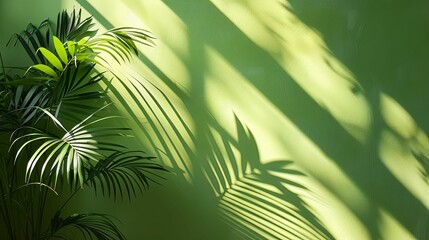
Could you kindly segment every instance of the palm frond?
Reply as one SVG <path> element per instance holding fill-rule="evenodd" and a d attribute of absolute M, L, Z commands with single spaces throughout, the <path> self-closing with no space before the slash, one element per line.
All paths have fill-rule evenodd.
<path fill-rule="evenodd" d="M 65 132 L 62 137 L 40 130 L 36 132 L 33 131 L 15 139 L 12 146 L 19 143 L 20 145 L 15 158 L 17 160 L 25 148 L 32 148 L 32 153 L 28 160 L 25 177 L 27 182 L 31 181 L 32 174 L 37 170 L 36 165 L 40 167 L 38 175 L 42 178 L 48 168 L 48 175 L 53 177 L 53 186 L 55 187 L 59 178 L 66 176 L 71 186 L 83 186 L 86 175 L 85 169 L 89 168 L 103 158 L 105 152 L 114 151 L 125 148 L 124 146 L 110 142 L 99 141 L 98 138 L 107 138 L 127 135 L 122 132 L 129 130 L 128 128 L 114 127 L 92 127 L 95 123 L 103 122 L 116 116 L 111 116 L 100 118 L 90 121 L 96 112 L 92 114 L 68 131 L 55 116 L 45 109 L 39 109 L 45 114 L 54 122 L 58 129 Z"/>
<path fill-rule="evenodd" d="M 40 64 L 46 65 L 47 63 L 46 59 L 42 52 L 38 51 L 39 49 L 44 48 L 50 51 L 58 50 L 58 41 L 55 41 L 54 35 L 62 43 L 73 42 L 77 42 L 86 37 L 93 37 L 97 32 L 97 30 L 91 30 L 94 25 L 92 17 L 88 17 L 82 20 L 81 11 L 80 9 L 77 13 L 74 9 L 70 14 L 65 10 L 58 14 L 55 30 L 53 29 L 49 20 L 45 20 L 38 26 L 31 24 L 23 31 L 12 36 L 8 43 L 8 46 L 12 44 L 16 46 L 18 43 L 23 47 L 27 54 L 35 65 Z M 57 53 L 64 57 L 64 53 L 62 50 L 61 53 L 57 51 Z M 66 58 L 60 58 L 64 60 Z"/>
<path fill-rule="evenodd" d="M 138 192 L 142 193 L 146 189 L 149 187 L 149 182 L 157 183 L 157 179 L 162 179 L 164 178 L 155 172 L 166 171 L 166 169 L 160 165 L 153 162 L 153 158 L 145 155 L 144 152 L 136 151 L 126 151 L 124 152 L 116 152 L 104 159 L 100 160 L 94 168 L 88 170 L 88 184 L 94 189 L 96 194 L 100 191 L 104 195 L 111 196 L 115 199 L 117 199 L 119 195 L 122 199 L 125 197 L 131 198 L 133 196 L 135 197 Z"/>
<path fill-rule="evenodd" d="M 44 64 L 46 63 L 40 52 L 39 54 L 35 52 L 41 47 L 49 48 L 49 42 L 50 38 L 49 29 L 49 20 L 45 20 L 37 27 L 32 24 L 29 24 L 26 29 L 19 33 L 13 35 L 7 44 L 8 45 L 12 44 L 16 46 L 19 43 L 23 47 L 27 54 L 35 65 L 39 63 Z"/>
<path fill-rule="evenodd" d="M 53 238 L 70 239 L 76 239 L 76 236 L 70 237 L 66 235 L 60 235 L 61 231 L 67 228 L 77 230 L 82 234 L 80 239 L 84 239 L 111 240 L 126 240 L 125 236 L 121 233 L 119 229 L 108 215 L 103 214 L 91 213 L 82 213 L 80 214 L 73 214 L 64 219 L 61 218 L 57 215 L 52 219 L 51 224 L 51 234 Z"/>
<path fill-rule="evenodd" d="M 111 119 L 119 117 L 102 111 L 111 104 L 105 99 L 107 90 L 97 84 L 102 80 L 109 81 L 105 76 L 105 72 L 98 70 L 95 66 L 100 65 L 113 75 L 113 79 L 119 77 L 108 68 L 108 64 L 102 53 L 109 55 L 119 62 L 130 61 L 132 54 L 138 54 L 137 44 L 153 45 L 152 36 L 146 31 L 135 28 L 117 28 L 95 37 L 97 30 L 93 30 L 92 17 L 83 19 L 81 12 L 73 10 L 70 14 L 66 11 L 59 12 L 56 25 L 45 19 L 39 26 L 31 24 L 22 32 L 13 36 L 8 44 L 20 45 L 32 61 L 32 66 L 25 68 L 12 68 L 6 72 L 0 55 L 1 64 L 0 81 L 0 133 L 10 138 L 9 149 L 5 158 L 1 147 L 0 151 L 0 194 L 0 215 L 7 224 L 7 230 L 11 238 L 16 239 L 72 239 L 63 234 L 62 229 L 71 228 L 81 232 L 81 239 L 126 239 L 107 215 L 89 213 L 75 214 L 63 219 L 58 216 L 61 210 L 77 192 L 86 185 L 94 188 L 95 192 L 110 196 L 116 199 L 135 196 L 148 188 L 149 184 L 163 178 L 160 173 L 166 170 L 141 151 L 130 151 L 118 140 L 128 136 L 129 128 L 116 125 L 110 128 Z M 52 220 L 50 234 L 42 235 L 41 230 L 48 191 L 56 192 L 57 185 L 61 186 L 70 185 L 72 193 Z M 14 228 L 26 221 L 24 232 L 15 232 Z M 7 215 L 17 206 L 20 210 L 16 217 Z"/>
<path fill-rule="evenodd" d="M 123 62 L 126 58 L 129 61 L 133 53 L 134 54 L 138 55 L 138 50 L 136 44 L 137 43 L 149 46 L 153 46 L 154 44 L 153 40 L 154 38 L 150 33 L 144 30 L 138 28 L 126 27 L 120 28 L 115 28 L 108 31 L 98 36 L 89 39 L 85 44 L 86 46 L 94 52 L 105 52 L 112 57 L 119 63 Z M 104 59 L 98 55 L 99 58 L 104 61 Z M 120 61 L 118 57 L 122 59 Z"/>
<path fill-rule="evenodd" d="M 7 125 L 13 129 L 16 129 L 28 125 L 35 125 L 41 117 L 41 112 L 37 109 L 41 107 L 46 107 L 49 100 L 49 92 L 41 86 L 35 85 L 25 89 L 22 85 L 15 88 L 9 89 L 6 96 L 9 100 L 7 106 L 3 106 L 3 107 L 0 113 L 0 121 Z M 7 83 L 12 83 L 15 81 L 11 81 Z M 4 129 L 10 129 L 9 127 Z"/>
<path fill-rule="evenodd" d="M 97 104 L 96 100 L 105 99 L 107 95 L 107 89 L 101 89 L 98 84 L 105 77 L 103 72 L 96 72 L 94 64 L 88 65 L 78 62 L 77 65 L 69 65 L 63 74 L 61 80 L 54 87 L 52 99 L 52 110 L 56 112 L 56 116 L 63 115 L 61 116 L 70 115 L 76 115 L 73 109 L 77 107 L 83 113 L 88 115 L 97 110 L 97 105 L 100 106 L 100 104 Z"/>
<path fill-rule="evenodd" d="M 415 158 L 420 164 L 420 168 L 419 170 L 422 177 L 426 182 L 428 185 L 429 183 L 429 158 L 425 152 L 420 149 L 413 149 L 412 151 L 413 155 Z"/>
<path fill-rule="evenodd" d="M 82 38 L 94 36 L 98 30 L 91 30 L 95 24 L 91 22 L 94 19 L 90 16 L 82 20 L 82 14 L 80 9 L 77 13 L 74 8 L 70 14 L 65 10 L 58 14 L 57 21 L 57 25 L 55 33 L 56 36 L 59 36 L 59 38 L 62 42 L 69 41 L 78 41 L 82 39 Z"/>

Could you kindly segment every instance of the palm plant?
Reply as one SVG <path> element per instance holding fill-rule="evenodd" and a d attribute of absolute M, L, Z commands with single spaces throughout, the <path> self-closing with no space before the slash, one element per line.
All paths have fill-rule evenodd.
<path fill-rule="evenodd" d="M 163 177 L 158 174 L 165 169 L 142 151 L 128 149 L 121 139 L 130 137 L 128 128 L 119 122 L 120 117 L 112 113 L 112 105 L 106 93 L 108 89 L 103 89 L 99 83 L 116 79 L 122 81 L 109 67 L 111 61 L 123 62 L 131 60 L 132 54 L 138 54 L 136 43 L 153 46 L 152 37 L 149 32 L 136 28 L 115 28 L 98 35 L 91 17 L 83 19 L 80 12 L 74 11 L 70 14 L 65 11 L 59 13 L 56 23 L 45 20 L 38 26 L 31 24 L 23 31 L 13 37 L 9 43 L 23 47 L 34 65 L 23 68 L 12 68 L 4 65 L 1 55 L 0 94 L 0 213 L 7 236 L 12 239 L 126 239 L 109 215 L 93 213 L 81 213 L 63 217 L 63 210 L 77 192 L 86 186 L 97 192 L 117 199 L 130 198 L 149 187 L 150 182 L 156 182 Z M 51 196 L 69 194 L 50 219 L 45 216 L 47 202 Z M 68 229 L 75 228 L 78 235 L 70 236 Z"/>

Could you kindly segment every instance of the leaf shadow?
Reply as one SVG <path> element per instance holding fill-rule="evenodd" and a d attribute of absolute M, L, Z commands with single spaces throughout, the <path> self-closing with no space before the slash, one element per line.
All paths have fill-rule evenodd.
<path fill-rule="evenodd" d="M 205 117 L 207 126 L 203 135 L 206 139 L 197 139 L 189 123 L 183 116 L 187 114 L 186 109 L 178 109 L 177 104 L 161 88 L 149 82 L 130 79 L 130 83 L 120 82 L 127 90 L 127 94 L 131 96 L 133 102 L 127 101 L 123 93 L 119 97 L 121 105 L 128 105 L 127 112 L 136 121 L 141 121 L 138 115 L 143 115 L 148 124 L 137 123 L 139 127 L 145 128 L 146 135 L 153 148 L 172 169 L 179 179 L 191 184 L 197 182 L 203 184 L 211 194 L 217 197 L 218 214 L 221 220 L 234 229 L 241 239 L 333 239 L 332 235 L 318 219 L 311 209 L 293 188 L 311 193 L 311 191 L 293 179 L 294 176 L 305 177 L 303 173 L 292 168 L 293 161 L 285 160 L 262 163 L 259 154 L 258 144 L 252 132 L 235 115 L 236 136 L 232 136 L 228 131 L 207 112 Z M 209 149 L 205 150 L 194 148 L 196 141 L 207 141 Z M 132 108 L 131 104 L 136 104 L 137 108 Z M 115 96 L 120 93 L 114 92 Z"/>
<path fill-rule="evenodd" d="M 219 214 L 224 221 L 239 231 L 242 238 L 247 239 L 333 239 L 333 237 L 312 211 L 310 206 L 306 204 L 302 197 L 292 189 L 297 189 L 308 192 L 311 191 L 292 178 L 296 176 L 305 177 L 303 173 L 292 168 L 293 161 L 287 160 L 274 161 L 267 163 L 262 163 L 259 154 L 258 146 L 252 132 L 235 116 L 238 141 L 234 142 L 223 139 L 222 144 L 216 144 L 215 136 L 209 135 L 212 143 L 213 155 L 209 161 L 211 168 L 205 168 L 209 181 L 219 195 Z M 226 158 L 222 156 L 220 146 L 228 153 Z M 235 148 L 240 154 L 239 158 L 232 154 Z"/>

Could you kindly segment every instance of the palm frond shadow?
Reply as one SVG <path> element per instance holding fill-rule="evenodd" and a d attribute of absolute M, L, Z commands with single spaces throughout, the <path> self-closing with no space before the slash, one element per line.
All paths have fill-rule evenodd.
<path fill-rule="evenodd" d="M 298 188 L 304 191 L 309 191 L 304 187 L 287 176 L 303 176 L 302 172 L 289 168 L 293 161 L 277 161 L 262 165 L 259 155 L 257 144 L 250 130 L 236 117 L 236 124 L 238 141 L 228 134 L 214 118 L 209 116 L 208 131 L 205 135 L 211 148 L 206 154 L 206 160 L 196 159 L 199 155 L 189 146 L 197 140 L 190 128 L 174 104 L 161 89 L 152 85 L 147 86 L 140 82 L 134 82 L 129 88 L 128 94 L 134 94 L 133 98 L 136 102 L 141 110 L 162 147 L 157 149 L 168 158 L 174 168 L 185 166 L 182 170 L 175 173 L 179 175 L 189 175 L 182 178 L 192 181 L 206 181 L 211 187 L 214 195 L 218 196 L 218 207 L 220 218 L 226 223 L 238 231 L 238 235 L 243 239 L 333 239 L 332 235 L 326 229 L 302 198 L 290 189 Z M 191 170 L 196 171 L 201 171 L 205 179 L 194 179 L 198 174 L 192 174 Z M 198 166 L 193 166 L 194 161 L 198 161 Z M 175 136 L 170 136 L 169 132 L 173 132 Z M 186 141 L 190 139 L 191 143 Z"/>
<path fill-rule="evenodd" d="M 193 151 L 186 142 L 184 134 L 179 131 L 179 129 L 173 121 L 170 112 L 173 112 L 176 119 L 184 128 L 189 137 L 193 138 L 190 128 L 186 124 L 184 120 L 179 112 L 163 91 L 148 82 L 150 86 L 147 86 L 137 79 L 130 77 L 127 82 L 119 81 L 122 87 L 126 89 L 128 95 L 132 100 L 132 104 L 118 91 L 112 88 L 112 92 L 134 121 L 139 129 L 143 131 L 156 155 L 159 159 L 172 166 L 169 170 L 177 175 L 176 176 L 185 181 L 192 179 L 191 165 L 186 160 L 186 158 L 194 155 Z M 141 115 L 144 119 L 149 124 L 149 128 L 142 123 Z M 136 104 L 138 111 L 130 106 Z M 179 141 L 181 144 L 176 144 L 175 140 Z M 174 132 L 174 139 L 170 132 Z M 169 124 L 164 124 L 166 122 Z"/>
<path fill-rule="evenodd" d="M 421 151 L 415 150 L 412 151 L 412 152 L 415 158 L 416 159 L 417 159 L 421 166 L 419 170 L 421 176 L 429 185 L 429 160 L 428 156 Z"/>
<path fill-rule="evenodd" d="M 233 153 L 233 148 L 237 148 L 241 155 L 239 159 L 235 158 L 233 154 L 228 154 L 229 158 L 220 158 L 219 155 L 211 159 L 211 165 L 218 165 L 219 169 L 211 168 L 215 170 L 208 174 L 209 180 L 219 193 L 219 211 L 222 218 L 241 232 L 242 236 L 246 239 L 333 239 L 333 237 L 320 222 L 305 201 L 291 189 L 299 189 L 303 191 L 309 191 L 306 187 L 293 180 L 293 176 L 304 176 L 304 174 L 291 168 L 293 161 L 283 160 L 262 164 L 259 158 L 258 147 L 251 131 L 236 117 L 236 123 L 238 138 L 238 143 L 223 141 L 223 146 L 226 152 Z M 212 144 L 213 152 L 220 152 L 219 144 Z"/>

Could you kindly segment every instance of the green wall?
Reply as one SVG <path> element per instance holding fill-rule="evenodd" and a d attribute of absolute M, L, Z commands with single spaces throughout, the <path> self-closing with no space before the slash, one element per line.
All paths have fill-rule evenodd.
<path fill-rule="evenodd" d="M 29 23 L 38 24 L 47 18 L 51 19 L 56 18 L 57 13 L 62 10 L 63 7 L 61 1 L 40 0 L 34 1 L 26 1 L 22 0 L 12 1 L 2 0 L 0 3 L 0 28 L 1 32 L 0 36 L 1 52 L 8 64 L 18 67 L 26 66 L 31 62 L 25 58 L 25 50 L 18 48 L 13 48 L 13 40 L 6 49 L 6 45 L 9 41 L 14 33 L 18 33 L 26 28 Z"/>
<path fill-rule="evenodd" d="M 115 83 L 119 92 L 111 92 L 121 113 L 128 117 L 141 145 L 172 169 L 162 186 L 155 186 L 142 197 L 132 202 L 116 202 L 100 197 L 95 198 L 90 191 L 83 192 L 70 212 L 77 210 L 109 212 L 122 220 L 121 229 L 131 239 L 429 239 L 429 188 L 426 168 L 429 154 L 429 140 L 426 134 L 429 130 L 428 94 L 429 58 L 429 3 L 423 0 L 407 1 L 355 1 L 325 0 L 318 1 L 240 0 L 190 0 L 184 1 L 132 0 L 112 1 L 92 0 L 64 1 L 63 5 L 49 1 L 26 2 L 22 1 L 1 1 L 1 41 L 2 47 L 10 33 L 21 30 L 27 21 L 37 22 L 44 18 L 55 15 L 60 8 L 82 8 L 99 22 L 101 27 L 134 26 L 150 30 L 157 39 L 155 48 L 141 46 L 142 55 L 129 64 L 116 68 L 119 73 L 132 79 L 136 78 L 143 83 L 133 94 L 126 94 L 126 86 Z M 35 4 L 33 9 L 24 6 Z"/>

